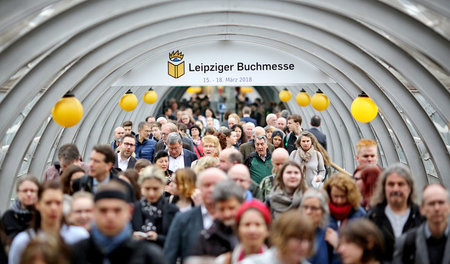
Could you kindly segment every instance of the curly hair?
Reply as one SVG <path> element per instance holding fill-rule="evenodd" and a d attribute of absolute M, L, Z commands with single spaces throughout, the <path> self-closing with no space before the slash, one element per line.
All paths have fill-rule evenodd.
<path fill-rule="evenodd" d="M 191 197 L 196 188 L 196 182 L 197 178 L 195 173 L 192 169 L 188 168 L 184 168 L 182 169 L 178 169 L 175 173 L 176 184 L 180 195 L 181 196 L 189 198 Z"/>
<path fill-rule="evenodd" d="M 240 129 L 241 133 L 241 137 L 238 139 L 238 143 L 240 140 L 241 144 L 249 142 L 248 141 L 248 140 L 244 130 L 242 126 L 243 125 L 238 124 L 234 124 L 236 125 L 233 125 L 231 129 L 234 131 L 236 130 L 236 128 Z"/>
<path fill-rule="evenodd" d="M 275 177 L 274 182 L 274 186 L 283 190 L 285 189 L 285 185 L 283 181 L 283 175 L 285 171 L 288 166 L 293 166 L 299 169 L 300 173 L 302 170 L 300 166 L 297 162 L 291 160 L 287 160 L 283 165 Z M 303 193 L 307 190 L 305 178 L 302 176 L 299 186 L 296 189 L 300 188 L 302 192 Z"/>
<path fill-rule="evenodd" d="M 353 180 L 348 176 L 339 172 L 332 175 L 324 184 L 323 188 L 331 198 L 331 190 L 333 186 L 345 192 L 347 196 L 348 203 L 352 204 L 354 209 L 357 209 L 360 205 L 362 198 L 361 194 Z"/>

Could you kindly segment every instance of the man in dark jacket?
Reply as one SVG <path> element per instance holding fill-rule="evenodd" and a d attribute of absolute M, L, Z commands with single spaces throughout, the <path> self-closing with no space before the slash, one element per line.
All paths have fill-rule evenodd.
<path fill-rule="evenodd" d="M 449 224 L 448 220 L 450 215 L 450 198 L 448 190 L 442 184 L 429 184 L 423 191 L 422 197 L 421 212 L 427 219 L 421 226 L 408 232 L 401 237 L 396 244 L 393 264 L 408 263 L 418 263 L 423 264 L 440 263 L 438 264 L 450 263 L 450 243 Z"/>
<path fill-rule="evenodd" d="M 89 167 L 90 173 L 86 175 L 81 178 L 74 180 L 73 184 L 73 188 L 74 192 L 82 190 L 96 194 L 97 189 L 100 185 L 108 182 L 112 179 L 117 178 L 116 171 L 112 169 L 115 162 L 115 153 L 109 145 L 95 145 L 92 151 L 89 163 Z"/>
<path fill-rule="evenodd" d="M 75 244 L 72 249 L 75 254 L 72 254 L 72 263 L 76 264 L 81 263 L 149 263 L 159 264 L 164 262 L 162 251 L 157 246 L 142 240 L 132 240 L 132 230 L 130 222 L 133 208 L 128 201 L 128 196 L 126 188 L 118 182 L 110 182 L 100 187 L 95 196 L 94 217 L 95 223 L 92 227 L 90 238 L 81 241 Z"/>
<path fill-rule="evenodd" d="M 310 123 L 311 127 L 309 130 L 314 135 L 325 150 L 327 150 L 327 139 L 325 134 L 318 130 L 320 129 L 318 129 L 321 125 L 321 119 L 318 115 L 314 115 L 311 119 Z"/>
<path fill-rule="evenodd" d="M 413 180 L 409 168 L 402 164 L 398 163 L 387 168 L 381 175 L 382 180 L 381 184 L 382 192 L 379 193 L 380 197 L 373 197 L 378 203 L 368 212 L 367 216 L 369 220 L 373 221 L 380 230 L 384 236 L 385 248 L 383 260 L 387 262 L 392 261 L 394 250 L 395 241 L 405 232 L 420 225 L 423 221 L 419 208 L 414 202 L 415 192 Z"/>
<path fill-rule="evenodd" d="M 206 256 L 214 256 L 216 257 L 224 253 L 233 251 L 234 247 L 238 244 L 238 239 L 233 233 L 233 226 L 235 223 L 235 216 L 244 200 L 244 193 L 241 187 L 232 181 L 228 180 L 216 184 L 214 188 L 213 195 L 216 211 L 216 218 L 212 226 L 208 229 L 204 230 L 201 232 L 196 245 L 193 251 L 193 255 Z"/>

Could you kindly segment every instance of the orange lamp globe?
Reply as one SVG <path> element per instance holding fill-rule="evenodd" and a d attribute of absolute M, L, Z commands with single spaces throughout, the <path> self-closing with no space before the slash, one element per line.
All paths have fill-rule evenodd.
<path fill-rule="evenodd" d="M 365 123 L 372 121 L 376 117 L 378 112 L 378 108 L 371 98 L 367 96 L 363 91 L 352 103 L 351 107 L 351 111 L 352 115 L 356 120 L 360 122 Z"/>
<path fill-rule="evenodd" d="M 122 109 L 126 111 L 131 111 L 135 109 L 137 107 L 138 101 L 137 97 L 130 91 L 132 90 L 128 90 L 122 97 L 119 101 L 119 104 Z"/>
<path fill-rule="evenodd" d="M 284 88 L 281 92 L 280 90 L 279 97 L 280 101 L 284 102 L 288 102 L 292 97 L 292 93 L 286 88 Z"/>
<path fill-rule="evenodd" d="M 303 107 L 305 107 L 309 105 L 311 101 L 311 98 L 309 94 L 303 89 L 297 94 L 296 99 L 297 104 Z"/>
<path fill-rule="evenodd" d="M 151 88 L 144 94 L 143 99 L 143 101 L 148 104 L 152 104 L 156 102 L 157 100 L 157 93 Z"/>
<path fill-rule="evenodd" d="M 328 97 L 319 89 L 312 97 L 311 100 L 311 104 L 313 108 L 319 111 L 322 111 L 328 108 L 330 102 L 329 101 Z"/>
<path fill-rule="evenodd" d="M 51 111 L 54 121 L 61 126 L 66 127 L 71 127 L 77 124 L 81 120 L 83 113 L 83 107 L 80 101 L 76 98 L 71 93 L 67 93 L 64 97 L 59 100 L 54 106 Z"/>

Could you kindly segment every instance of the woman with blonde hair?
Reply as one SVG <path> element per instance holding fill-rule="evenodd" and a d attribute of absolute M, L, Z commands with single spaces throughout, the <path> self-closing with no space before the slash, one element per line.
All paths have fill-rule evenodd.
<path fill-rule="evenodd" d="M 206 169 L 211 167 L 215 167 L 219 164 L 219 160 L 217 158 L 208 156 L 206 156 L 199 159 L 196 164 L 195 167 L 193 167 L 194 172 L 198 175 L 200 172 Z"/>
<path fill-rule="evenodd" d="M 318 150 L 322 149 L 326 154 L 326 151 L 321 147 L 316 138 L 311 132 L 307 131 L 300 132 L 300 134 L 296 142 L 297 149 L 291 152 L 290 156 L 290 160 L 295 161 L 300 164 L 302 174 L 306 181 L 307 187 L 313 187 L 318 188 L 322 186 L 322 182 L 325 178 L 326 171 L 325 168 L 324 157 L 321 151 Z"/>
<path fill-rule="evenodd" d="M 354 181 L 348 176 L 342 173 L 336 173 L 326 181 L 323 188 L 327 193 L 330 198 L 329 206 L 330 212 L 329 228 L 326 231 L 325 238 L 336 250 L 337 248 L 338 241 L 337 232 L 349 221 L 359 218 L 364 217 L 366 213 L 364 209 L 360 205 L 362 197 Z"/>
<path fill-rule="evenodd" d="M 156 166 L 150 166 L 143 169 L 139 176 L 138 182 L 142 196 L 140 200 L 135 203 L 132 221 L 133 230 L 134 230 L 133 236 L 137 239 L 145 239 L 155 243 L 162 247 L 163 247 L 165 240 L 167 234 L 171 223 L 176 214 L 180 210 L 174 205 L 169 203 L 165 198 L 163 194 L 166 183 L 166 179 L 162 170 Z"/>
<path fill-rule="evenodd" d="M 184 169 L 179 169 L 175 172 L 173 182 L 176 186 L 175 195 L 171 199 L 171 203 L 175 204 L 180 209 L 180 213 L 186 211 L 200 204 L 201 200 L 199 192 L 196 185 L 196 179 L 197 181 L 196 173 L 192 169 L 188 168 L 182 168 Z"/>
<path fill-rule="evenodd" d="M 219 162 L 218 156 L 219 156 L 221 149 L 221 145 L 220 147 L 219 139 L 215 136 L 211 135 L 207 135 L 202 138 L 202 148 L 204 156 L 202 157 L 211 157 L 218 160 L 216 161 Z M 197 165 L 200 159 L 197 159 L 191 163 L 191 168 L 195 168 Z"/>

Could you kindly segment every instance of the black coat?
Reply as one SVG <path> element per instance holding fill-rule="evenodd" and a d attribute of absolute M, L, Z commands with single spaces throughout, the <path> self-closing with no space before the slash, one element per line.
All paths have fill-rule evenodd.
<path fill-rule="evenodd" d="M 17 234 L 29 228 L 29 226 L 33 216 L 33 212 L 27 213 L 18 213 L 10 209 L 5 212 L 2 217 L 2 223 L 6 234 L 9 238 L 12 241 Z"/>
<path fill-rule="evenodd" d="M 148 232 L 142 228 L 145 224 L 146 219 L 152 220 L 152 224 L 156 226 L 156 233 L 158 234 L 156 242 L 160 247 L 163 247 L 170 226 L 175 216 L 179 211 L 177 206 L 168 202 L 165 197 L 161 196 L 161 197 L 156 203 L 151 204 L 163 212 L 161 218 L 155 220 L 155 217 L 150 216 L 146 210 L 143 210 L 144 204 L 142 200 L 143 198 L 135 203 L 135 207 L 133 212 L 132 225 L 134 231 Z"/>
<path fill-rule="evenodd" d="M 216 257 L 224 253 L 233 251 L 234 247 L 238 244 L 238 239 L 233 233 L 232 228 L 224 225 L 221 221 L 215 220 L 212 226 L 207 230 L 202 230 L 198 238 L 197 243 L 194 248 L 192 255 L 205 256 L 212 256 Z"/>
<path fill-rule="evenodd" d="M 383 260 L 387 261 L 391 261 L 393 257 L 395 242 L 395 238 L 391 223 L 390 222 L 385 213 L 386 204 L 378 204 L 370 210 L 366 216 L 370 220 L 379 228 L 383 235 L 384 239 L 385 248 L 384 253 Z M 413 228 L 418 227 L 425 219 L 421 216 L 419 208 L 416 204 L 410 207 L 410 213 L 401 233 L 403 234 Z"/>
<path fill-rule="evenodd" d="M 100 251 L 100 250 L 96 245 L 92 237 L 81 241 L 72 246 L 72 257 L 71 264 L 101 264 L 105 258 L 108 259 L 110 264 L 121 264 L 125 263 L 130 264 L 139 264 L 143 263 L 154 264 L 165 264 L 162 250 L 155 245 L 142 241 L 132 240 L 131 237 L 122 243 L 112 252 L 106 255 Z"/>

